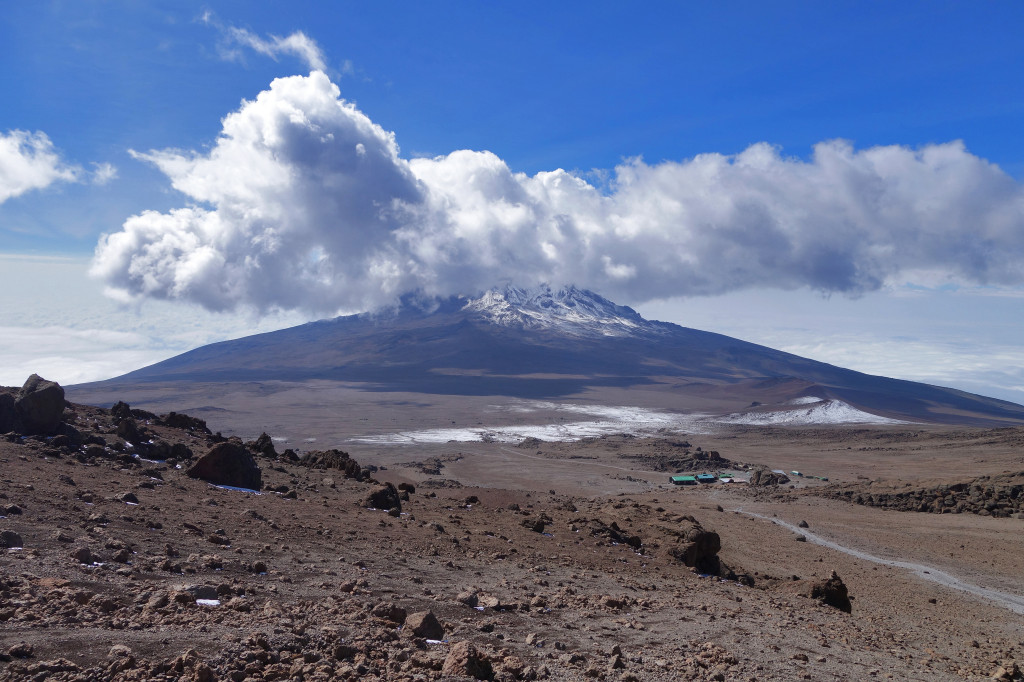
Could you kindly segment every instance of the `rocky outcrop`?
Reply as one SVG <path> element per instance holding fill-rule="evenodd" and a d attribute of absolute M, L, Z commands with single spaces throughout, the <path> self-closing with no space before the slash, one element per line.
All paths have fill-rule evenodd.
<path fill-rule="evenodd" d="M 207 434 L 211 434 L 205 420 L 187 415 L 188 414 L 178 413 L 172 411 L 160 419 L 161 423 L 170 427 Z"/>
<path fill-rule="evenodd" d="M 606 522 L 599 519 L 574 518 L 570 520 L 570 527 L 574 530 L 584 530 L 593 537 L 601 538 L 612 544 L 623 544 L 638 549 L 642 546 L 642 538 L 638 535 L 630 533 L 619 526 L 618 522 L 614 521 Z"/>
<path fill-rule="evenodd" d="M 119 401 L 110 407 L 110 413 L 115 422 L 116 423 L 133 418 L 130 405 L 122 401 Z"/>
<path fill-rule="evenodd" d="M 7 433 L 16 430 L 18 422 L 17 412 L 15 405 L 15 396 L 7 392 L 0 392 L 0 433 Z"/>
<path fill-rule="evenodd" d="M 262 432 L 256 440 L 245 443 L 249 450 L 258 455 L 272 459 L 276 459 L 278 455 L 272 439 L 266 432 Z"/>
<path fill-rule="evenodd" d="M 706 530 L 692 516 L 686 516 L 681 518 L 677 526 L 663 529 L 668 536 L 676 538 L 676 544 L 668 550 L 670 555 L 690 567 L 701 573 L 718 575 L 721 571 L 722 567 L 717 555 L 721 548 L 721 538 L 717 532 Z"/>
<path fill-rule="evenodd" d="M 692 452 L 690 442 L 683 442 L 670 442 L 665 451 L 655 453 L 629 454 L 619 455 L 623 459 L 630 460 L 638 463 L 648 470 L 681 473 L 706 471 L 710 469 L 726 469 L 743 468 L 743 466 L 724 457 L 716 450 L 704 450 L 699 446 Z"/>
<path fill-rule="evenodd" d="M 792 580 L 782 580 L 775 583 L 774 588 L 784 593 L 795 595 L 815 600 L 823 604 L 847 613 L 852 613 L 852 601 L 849 595 L 848 588 L 836 572 L 832 571 L 828 579 L 801 579 L 793 576 Z"/>
<path fill-rule="evenodd" d="M 860 505 L 893 509 L 900 511 L 914 511 L 932 513 L 972 513 L 984 516 L 1005 517 L 1024 513 L 1024 472 L 984 476 L 970 480 L 910 489 L 906 488 L 896 488 L 896 483 L 881 481 L 873 483 L 829 486 L 821 489 L 815 494 Z"/>
<path fill-rule="evenodd" d="M 344 477 L 356 480 L 363 480 L 364 476 L 360 465 L 345 452 L 336 449 L 325 451 L 313 451 L 307 454 L 299 463 L 310 468 L 325 470 L 329 469 L 341 471 Z"/>
<path fill-rule="evenodd" d="M 33 373 L 19 391 L 15 400 L 15 409 L 17 422 L 16 429 L 26 434 L 39 435 L 50 435 L 56 432 L 60 426 L 65 404 L 64 390 L 58 383 L 46 380 Z"/>
<path fill-rule="evenodd" d="M 816 582 L 811 586 L 811 597 L 847 613 L 852 613 L 852 605 L 849 596 L 847 587 L 834 570 L 827 580 Z"/>
<path fill-rule="evenodd" d="M 753 471 L 750 476 L 749 484 L 753 486 L 767 486 L 784 484 L 790 482 L 790 478 L 786 475 L 778 472 L 773 472 L 766 468 L 760 468 Z"/>
<path fill-rule="evenodd" d="M 250 452 L 238 442 L 227 441 L 213 446 L 209 452 L 188 469 L 187 475 L 192 478 L 198 478 L 217 485 L 223 485 L 258 490 L 262 487 L 262 473 Z"/>
<path fill-rule="evenodd" d="M 147 439 L 144 428 L 140 428 L 135 419 L 130 416 L 119 420 L 117 427 L 116 434 L 125 441 L 137 446 Z"/>

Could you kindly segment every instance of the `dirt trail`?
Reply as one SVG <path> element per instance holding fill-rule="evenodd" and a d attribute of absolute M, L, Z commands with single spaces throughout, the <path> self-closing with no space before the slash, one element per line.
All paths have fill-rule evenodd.
<path fill-rule="evenodd" d="M 990 600 L 1018 614 L 1024 615 L 1024 596 L 1018 595 L 976 585 L 960 579 L 948 573 L 927 565 L 913 562 L 883 558 L 864 551 L 848 547 L 810 532 L 806 529 L 777 518 L 738 508 L 732 511 L 771 522 L 806 537 L 806 541 L 845 553 L 860 559 L 888 566 L 905 569 L 925 580 Z"/>

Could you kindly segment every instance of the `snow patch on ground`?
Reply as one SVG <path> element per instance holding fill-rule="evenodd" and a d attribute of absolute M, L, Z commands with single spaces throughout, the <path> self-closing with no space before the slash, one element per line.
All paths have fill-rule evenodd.
<path fill-rule="evenodd" d="M 824 400 L 808 397 L 790 401 L 789 405 L 798 405 L 798 409 L 788 409 L 773 411 L 739 413 L 718 419 L 721 423 L 752 425 L 811 425 L 834 424 L 904 424 L 908 422 L 879 416 L 859 410 L 841 400 Z"/>
<path fill-rule="evenodd" d="M 791 401 L 786 409 L 776 411 L 737 413 L 722 417 L 700 414 L 684 414 L 631 406 L 602 406 L 547 402 L 517 403 L 507 406 L 494 406 L 493 411 L 526 414 L 540 411 L 588 416 L 594 418 L 566 420 L 563 416 L 558 422 L 521 425 L 430 429 L 371 435 L 354 438 L 350 442 L 373 444 L 406 444 L 460 442 L 487 442 L 518 443 L 528 438 L 550 441 L 572 442 L 585 438 L 619 434 L 646 436 L 657 434 L 710 434 L 723 424 L 762 425 L 800 425 L 853 423 L 860 424 L 890 424 L 907 423 L 861 411 L 841 401 L 801 398 L 795 410 Z"/>
<path fill-rule="evenodd" d="M 598 419 L 563 421 L 553 423 L 483 427 L 432 429 L 366 436 L 352 439 L 353 443 L 400 444 L 491 441 L 506 443 L 518 443 L 528 438 L 535 438 L 546 441 L 576 441 L 584 438 L 626 433 L 636 435 L 649 435 L 655 433 L 707 433 L 709 428 L 701 423 L 707 415 L 688 415 L 631 406 L 597 406 L 562 403 L 537 402 L 514 404 L 510 406 L 494 407 L 494 411 L 506 411 L 521 414 L 541 411 L 591 416 Z"/>

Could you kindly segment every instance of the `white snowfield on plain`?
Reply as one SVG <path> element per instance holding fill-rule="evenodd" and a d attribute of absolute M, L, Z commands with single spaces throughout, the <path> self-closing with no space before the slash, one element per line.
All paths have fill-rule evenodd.
<path fill-rule="evenodd" d="M 906 423 L 860 411 L 841 401 L 815 399 L 813 404 L 802 398 L 795 408 L 792 401 L 778 411 L 738 413 L 720 417 L 703 414 L 685 414 L 631 406 L 599 406 L 568 403 L 530 402 L 516 403 L 510 406 L 493 406 L 494 411 L 527 414 L 541 411 L 591 416 L 597 419 L 565 421 L 541 424 L 429 429 L 370 435 L 350 439 L 354 442 L 373 444 L 403 444 L 465 442 L 487 442 L 518 443 L 528 438 L 550 441 L 573 442 L 584 438 L 618 434 L 645 436 L 657 434 L 705 434 L 714 432 L 718 426 L 725 424 L 758 425 L 803 425 L 852 423 L 865 424 L 887 424 Z"/>
<path fill-rule="evenodd" d="M 717 419 L 723 423 L 748 425 L 807 425 L 830 424 L 902 424 L 908 422 L 879 416 L 859 410 L 840 400 L 825 400 L 808 396 L 789 401 L 789 405 L 797 408 L 772 411 L 738 413 Z"/>

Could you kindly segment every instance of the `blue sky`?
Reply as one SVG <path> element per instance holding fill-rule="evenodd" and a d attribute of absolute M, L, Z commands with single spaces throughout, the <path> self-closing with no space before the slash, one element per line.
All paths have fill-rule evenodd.
<path fill-rule="evenodd" d="M 45 272 L 47 283 L 6 304 L 6 384 L 47 361 L 68 381 L 100 378 L 208 341 L 376 304 L 407 285 L 447 294 L 516 278 L 574 278 L 652 316 L 735 335 L 854 367 L 1024 400 L 1024 330 L 1017 326 L 1024 275 L 1022 206 L 1024 90 L 1024 6 L 1019 3 L 653 3 L 639 8 L 619 3 L 275 3 L 6 2 L 0 5 L 0 136 L 22 131 L 53 156 L 29 189 L 0 173 L 0 262 L 3 281 Z M 357 136 L 388 161 L 352 185 L 383 188 L 418 211 L 381 220 L 344 201 L 278 232 L 266 216 L 323 198 L 323 185 L 299 185 L 275 204 L 244 204 L 231 183 L 253 172 L 239 161 L 252 151 L 225 133 L 224 118 L 235 113 L 246 132 L 267 124 L 270 109 L 333 101 L 332 87 L 357 110 L 315 124 Z M 217 257 L 243 290 L 227 292 L 184 246 L 145 261 L 163 228 L 185 242 L 213 225 L 232 224 L 219 236 Z M 359 290 L 370 262 L 380 265 L 378 246 L 415 264 L 416 277 L 383 279 Z M 295 165 L 267 170 L 302 175 L 333 147 L 286 149 Z M 261 259 L 282 273 L 269 293 L 256 291 L 262 279 L 237 264 Z M 523 223 L 568 215 L 575 228 L 552 239 Z M 103 234 L 124 236 L 101 253 L 100 279 L 85 275 Z M 678 201 L 691 224 L 685 234 L 672 233 L 682 214 L 643 208 Z M 17 342 L 39 328 L 49 330 L 55 348 Z M 720 215 L 722 203 L 755 213 L 757 218 Z M 493 225 L 480 231 L 472 221 L 483 209 Z M 184 313 L 194 322 L 185 334 L 172 326 Z M 552 199 L 574 177 L 586 185 Z M 237 216 L 260 213 L 260 232 Z M 273 253 L 251 250 L 269 240 L 281 242 Z M 509 218 L 510 206 L 528 209 L 530 218 Z M 492 156 L 455 156 L 456 150 L 490 151 Z M 863 217 L 880 203 L 898 210 Z M 850 213 L 832 224 L 827 217 L 850 205 Z M 77 291 L 75 311 L 67 310 L 67 290 Z M 678 244 L 677 262 L 659 257 Z M 274 89 L 274 78 L 300 77 Z M 325 80 L 306 78 L 320 66 Z M 122 303 L 102 297 L 106 286 Z"/>

